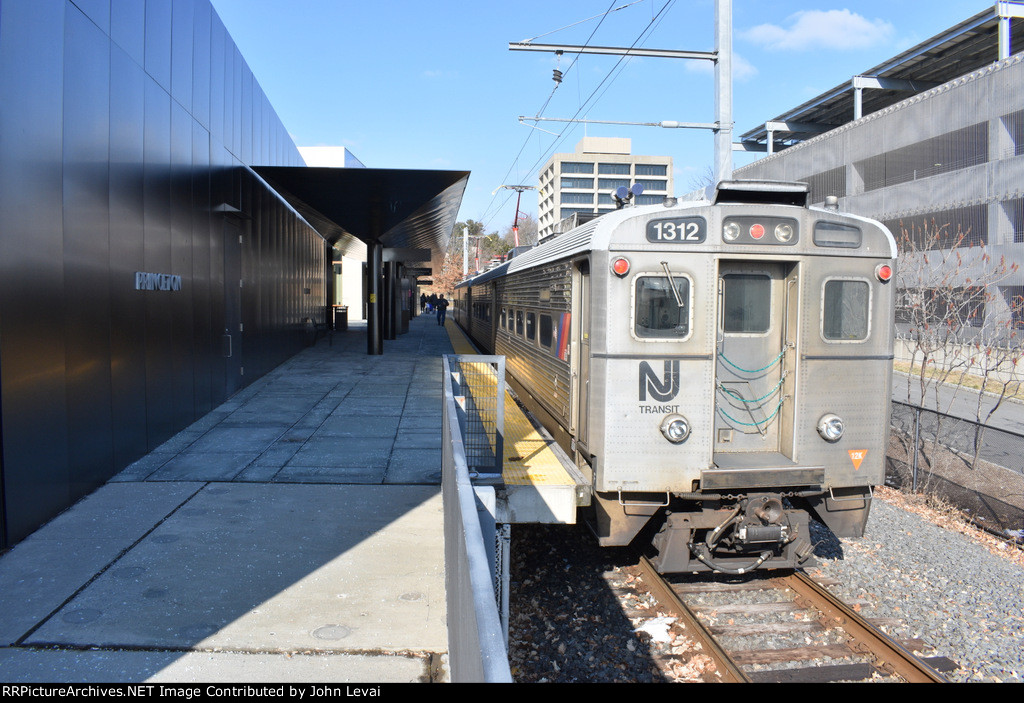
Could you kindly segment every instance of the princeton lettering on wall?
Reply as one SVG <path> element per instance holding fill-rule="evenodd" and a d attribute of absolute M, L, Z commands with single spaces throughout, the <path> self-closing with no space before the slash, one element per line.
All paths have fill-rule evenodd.
<path fill-rule="evenodd" d="M 135 290 L 158 291 L 181 291 L 182 279 L 180 275 L 163 274 L 142 272 L 135 272 Z"/>

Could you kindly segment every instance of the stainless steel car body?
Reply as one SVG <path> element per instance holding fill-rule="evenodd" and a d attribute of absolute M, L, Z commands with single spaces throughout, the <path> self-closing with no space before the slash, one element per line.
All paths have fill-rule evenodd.
<path fill-rule="evenodd" d="M 604 215 L 465 283 L 456 294 L 456 319 L 484 349 L 505 355 L 510 379 L 544 423 L 592 480 L 594 519 L 602 545 L 628 544 L 656 514 L 667 519 L 658 538 L 662 571 L 726 569 L 766 550 L 740 538 L 756 528 L 787 523 L 788 505 L 755 519 L 750 502 L 774 506 L 786 500 L 816 514 L 839 535 L 860 535 L 867 518 L 871 487 L 883 483 L 893 348 L 893 286 L 879 269 L 895 266 L 896 246 L 890 231 L 877 222 L 839 212 L 786 203 L 807 197 L 803 185 L 723 184 L 710 200 L 624 209 Z M 805 519 L 780 530 L 782 546 L 756 566 L 795 566 L 809 558 Z M 694 540 L 718 541 L 726 531 L 735 534 L 729 559 L 700 559 Z M 839 439 L 828 438 L 817 428 L 834 416 L 844 429 Z M 615 272 L 617 260 L 628 261 L 628 272 Z"/>

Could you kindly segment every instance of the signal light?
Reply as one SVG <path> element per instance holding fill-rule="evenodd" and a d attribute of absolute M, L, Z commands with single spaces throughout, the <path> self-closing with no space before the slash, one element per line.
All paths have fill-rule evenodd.
<path fill-rule="evenodd" d="M 621 257 L 614 260 L 612 264 L 612 270 L 617 276 L 622 277 L 628 273 L 630 268 L 630 262 L 625 258 Z"/>
<path fill-rule="evenodd" d="M 879 280 L 884 283 L 887 282 L 892 278 L 893 270 L 891 266 L 887 264 L 879 264 L 876 268 L 876 275 Z"/>
<path fill-rule="evenodd" d="M 752 224 L 749 230 L 750 235 L 753 239 L 757 240 L 761 239 L 765 233 L 765 229 L 763 225 L 759 224 Z"/>

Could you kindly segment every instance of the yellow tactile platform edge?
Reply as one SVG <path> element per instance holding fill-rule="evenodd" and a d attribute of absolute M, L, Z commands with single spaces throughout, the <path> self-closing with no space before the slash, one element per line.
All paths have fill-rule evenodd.
<path fill-rule="evenodd" d="M 505 394 L 505 430 L 503 480 L 508 485 L 575 485 L 575 482 L 549 447 L 549 442 L 542 437 L 509 394 Z M 455 354 L 473 355 L 478 353 L 458 326 L 452 320 L 447 320 L 445 325 Z"/>

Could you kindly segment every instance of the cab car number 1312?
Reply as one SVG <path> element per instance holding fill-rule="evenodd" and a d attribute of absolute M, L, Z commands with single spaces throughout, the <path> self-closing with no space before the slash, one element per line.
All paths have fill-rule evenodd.
<path fill-rule="evenodd" d="M 646 239 L 651 242 L 662 243 L 674 243 L 691 244 L 704 242 L 706 238 L 706 224 L 704 218 L 696 217 L 692 218 L 681 218 L 661 219 L 649 221 L 646 226 Z"/>

